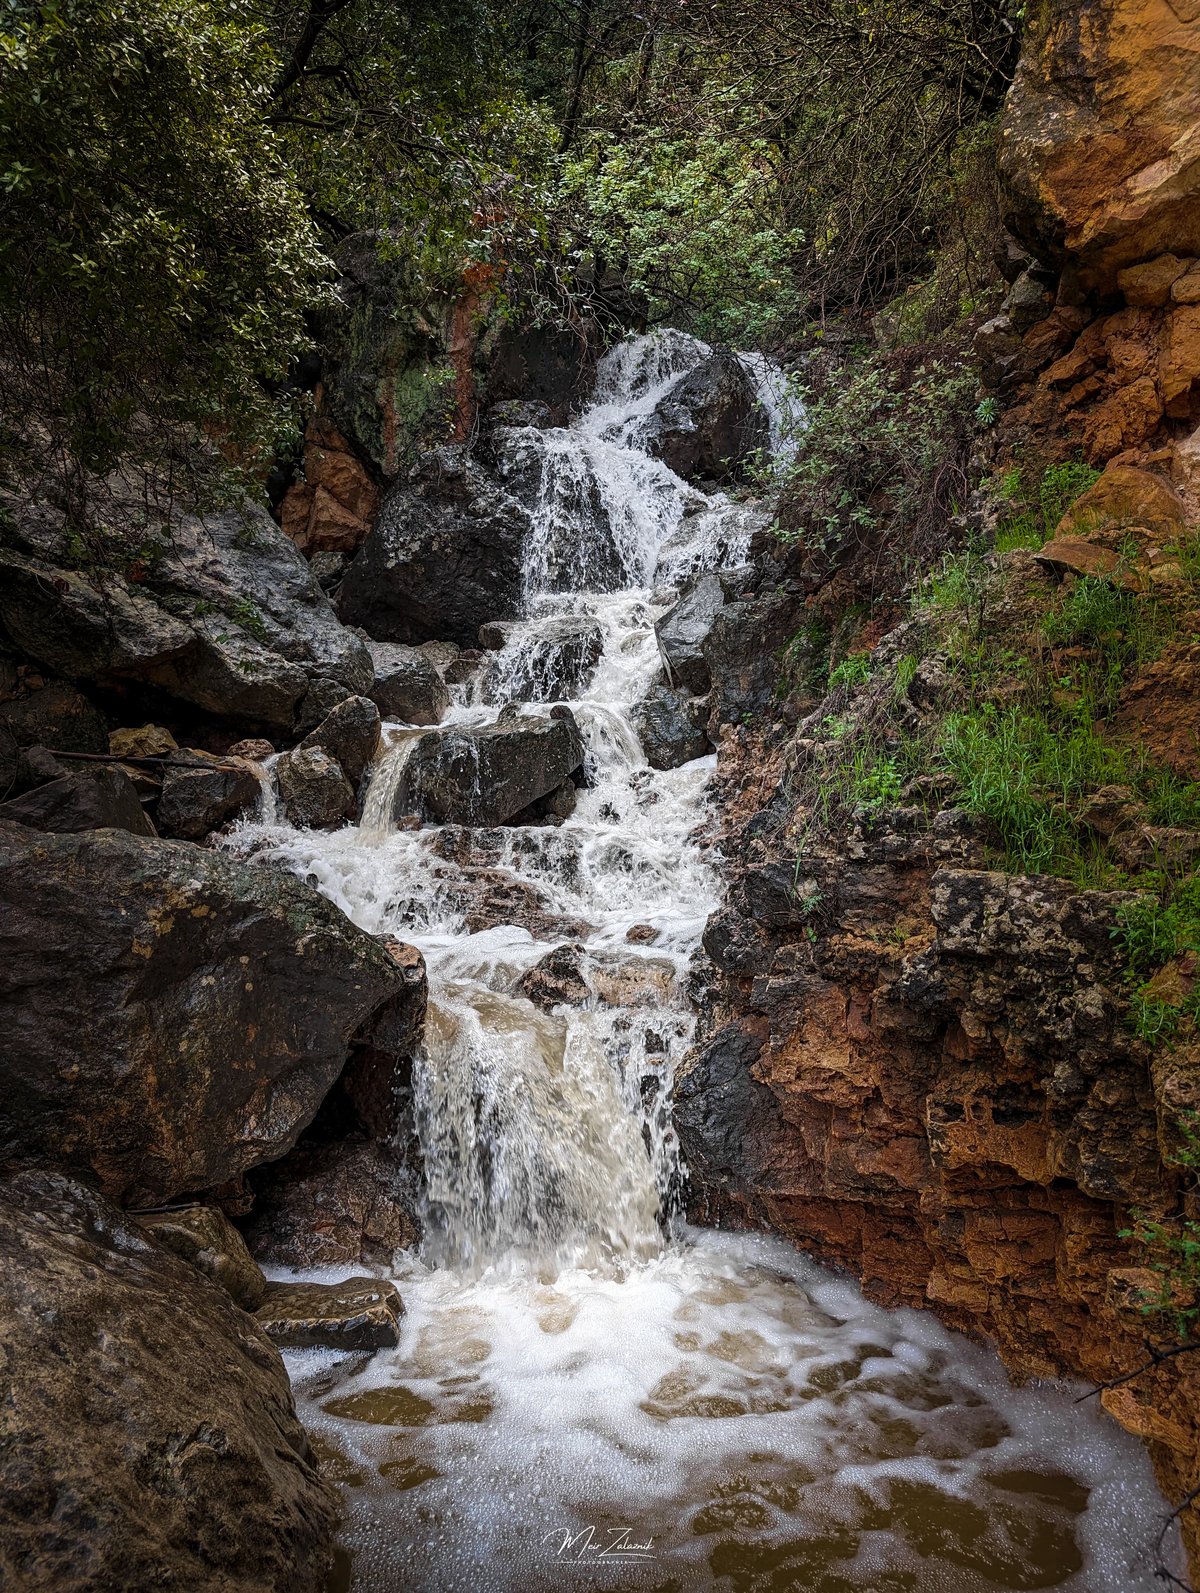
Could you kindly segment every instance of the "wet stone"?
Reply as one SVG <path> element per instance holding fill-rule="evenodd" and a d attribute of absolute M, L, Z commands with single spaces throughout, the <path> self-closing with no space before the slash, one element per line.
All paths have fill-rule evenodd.
<path fill-rule="evenodd" d="M 341 1350 L 372 1350 L 395 1346 L 399 1341 L 399 1322 L 404 1310 L 396 1287 L 387 1281 L 368 1278 L 352 1278 L 337 1284 L 301 1283 L 268 1283 L 263 1303 L 254 1314 L 255 1321 L 280 1348 L 320 1347 Z"/>

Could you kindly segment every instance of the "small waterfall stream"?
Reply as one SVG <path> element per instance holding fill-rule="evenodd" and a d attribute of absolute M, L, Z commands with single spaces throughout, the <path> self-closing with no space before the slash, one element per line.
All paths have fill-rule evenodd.
<path fill-rule="evenodd" d="M 417 942 L 427 956 L 431 995 L 426 1054 L 416 1073 L 416 1106 L 427 1179 L 425 1251 L 398 1258 L 396 1277 L 407 1307 L 402 1344 L 367 1361 L 313 1350 L 288 1357 L 303 1416 L 348 1498 L 341 1586 L 362 1593 L 530 1593 L 549 1588 L 965 1593 L 1038 1588 L 1121 1593 L 1154 1586 L 1147 1549 L 1161 1505 L 1141 1446 L 1064 1389 L 1011 1387 L 994 1356 L 948 1333 L 931 1316 L 870 1306 L 855 1288 L 776 1240 L 684 1229 L 669 1212 L 680 1169 L 668 1108 L 672 1076 L 694 1036 L 688 985 L 703 926 L 722 892 L 715 861 L 698 845 L 713 757 L 660 773 L 647 765 L 629 713 L 660 672 L 653 625 L 689 572 L 740 562 L 762 510 L 689 486 L 640 448 L 654 404 L 707 351 L 693 339 L 672 332 L 624 342 L 601 362 L 594 402 L 569 429 L 512 429 L 503 440 L 506 468 L 538 481 L 527 554 L 527 606 L 479 682 L 456 691 L 448 723 L 484 725 L 508 702 L 554 700 L 544 641 L 566 619 L 591 621 L 601 632 L 600 662 L 570 703 L 586 741 L 588 785 L 564 822 L 484 831 L 391 828 L 391 811 L 417 732 L 390 725 L 359 824 L 334 833 L 299 832 L 267 820 L 243 826 L 228 844 L 306 875 L 364 928 Z M 586 987 L 581 1004 L 533 1005 L 518 987 L 550 950 L 581 945 L 573 966 Z M 482 872 L 512 888 L 532 929 L 508 923 L 470 932 Z M 785 389 L 762 356 L 746 356 L 781 446 Z"/>

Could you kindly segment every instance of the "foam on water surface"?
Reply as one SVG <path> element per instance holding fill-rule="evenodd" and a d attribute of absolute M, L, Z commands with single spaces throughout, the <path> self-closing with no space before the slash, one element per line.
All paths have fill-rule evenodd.
<path fill-rule="evenodd" d="M 990 1593 L 1001 1588 L 1133 1593 L 1156 1586 L 1147 1557 L 1163 1508 L 1141 1447 L 1071 1389 L 1010 1386 L 997 1360 L 917 1313 L 884 1311 L 778 1240 L 679 1229 L 672 1210 L 682 1171 L 668 1108 L 672 1082 L 695 1034 L 688 990 L 705 921 L 721 899 L 720 875 L 703 842 L 711 756 L 665 773 L 648 767 L 631 714 L 660 671 L 654 624 L 687 574 L 741 560 L 762 510 L 689 487 L 640 449 L 655 405 L 710 350 L 675 332 L 622 343 L 601 361 L 594 401 L 570 428 L 509 432 L 509 469 L 536 473 L 525 610 L 475 686 L 455 687 L 447 725 L 487 725 L 513 696 L 552 702 L 555 646 L 566 620 L 599 629 L 600 661 L 569 703 L 586 743 L 586 780 L 572 817 L 555 826 L 394 829 L 393 810 L 418 727 L 386 725 L 359 824 L 331 833 L 290 829 L 269 799 L 226 842 L 244 857 L 305 876 L 364 929 L 413 941 L 425 952 L 431 986 L 427 1043 L 414 1068 L 414 1104 L 427 1181 L 424 1256 L 397 1258 L 406 1311 L 401 1345 L 369 1359 L 312 1352 L 288 1356 L 303 1416 L 348 1503 L 339 1587 L 359 1593 L 536 1593 L 543 1589 L 847 1593 Z M 587 1000 L 537 1009 L 520 985 L 549 950 L 573 944 Z M 742 356 L 768 410 L 776 452 L 787 452 L 789 392 L 782 375 L 759 356 Z"/>

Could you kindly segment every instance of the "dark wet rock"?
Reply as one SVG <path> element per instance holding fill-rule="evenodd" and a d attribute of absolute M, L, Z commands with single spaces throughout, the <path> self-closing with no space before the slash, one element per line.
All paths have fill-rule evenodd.
<path fill-rule="evenodd" d="M 740 722 L 750 716 L 763 715 L 777 706 L 783 651 L 794 636 L 800 619 L 799 600 L 785 593 L 767 593 L 760 596 L 735 598 L 718 609 L 701 647 L 712 685 L 710 725 Z"/>
<path fill-rule="evenodd" d="M 142 683 L 210 713 L 288 729 L 303 721 L 307 703 L 367 689 L 372 674 L 364 643 L 343 629 L 301 555 L 263 508 L 250 505 L 201 517 L 181 515 L 136 582 L 115 571 L 85 574 L 71 567 L 67 535 L 60 514 L 34 505 L 12 520 L 0 546 L 0 620 L 23 651 L 68 679 Z M 40 731 L 32 738 L 47 744 L 49 737 Z"/>
<path fill-rule="evenodd" d="M 656 622 L 655 631 L 670 683 L 697 696 L 708 692 L 711 682 L 708 665 L 703 648 L 716 615 L 726 600 L 720 577 L 713 572 L 695 578 L 686 585 L 677 604 Z"/>
<path fill-rule="evenodd" d="M 247 738 L 234 743 L 226 750 L 229 756 L 243 758 L 253 763 L 262 765 L 273 756 L 276 750 L 272 743 L 262 738 Z"/>
<path fill-rule="evenodd" d="M 644 924 L 637 924 L 632 926 L 627 930 L 625 938 L 630 944 L 647 944 L 655 942 L 659 937 L 660 931 L 652 925 Z"/>
<path fill-rule="evenodd" d="M 548 325 L 536 326 L 509 325 L 500 328 L 481 400 L 494 424 L 524 425 L 565 424 L 584 399 L 591 376 L 594 351 L 589 339 L 576 328 Z M 519 406 L 520 420 L 503 418 L 513 413 L 511 406 Z"/>
<path fill-rule="evenodd" d="M 406 765 L 396 805 L 396 813 L 414 813 L 431 822 L 483 826 L 500 825 L 557 788 L 583 764 L 584 751 L 580 733 L 573 717 L 565 710 L 555 709 L 550 714 L 531 715 L 484 727 L 458 726 L 428 733 L 419 740 Z"/>
<path fill-rule="evenodd" d="M 603 631 L 596 619 L 567 616 L 539 622 L 536 627 L 523 627 L 515 633 L 507 626 L 501 646 L 504 650 L 491 663 L 492 674 L 485 687 L 485 697 L 489 702 L 510 701 L 547 702 L 580 697 L 594 674 L 603 652 Z M 482 626 L 479 637 L 493 636 L 503 628 L 495 624 Z"/>
<path fill-rule="evenodd" d="M 163 835 L 176 839 L 200 841 L 236 817 L 258 801 L 262 789 L 255 769 L 248 761 L 228 755 L 222 758 L 189 748 L 172 755 L 163 769 L 161 794 L 156 811 L 157 826 Z"/>
<path fill-rule="evenodd" d="M 483 666 L 484 654 L 478 649 L 464 648 L 459 651 L 453 660 L 448 663 L 443 672 L 444 678 L 449 685 L 463 685 L 473 680 Z"/>
<path fill-rule="evenodd" d="M 143 810 L 136 790 L 128 775 L 116 767 L 101 765 L 88 768 L 75 768 L 0 805 L 0 818 L 32 827 L 37 830 L 62 834 L 110 828 L 123 830 L 135 835 L 154 836 L 155 828 Z"/>
<path fill-rule="evenodd" d="M 343 699 L 301 743 L 301 748 L 318 748 L 336 763 L 352 786 L 357 788 L 367 766 L 374 758 L 378 749 L 380 730 L 380 711 L 371 697 L 354 696 Z"/>
<path fill-rule="evenodd" d="M 404 1310 L 400 1296 L 391 1282 L 369 1278 L 352 1278 L 337 1284 L 293 1283 L 268 1283 L 265 1300 L 254 1314 L 254 1321 L 276 1345 L 286 1348 L 324 1347 L 339 1350 L 371 1350 L 395 1346 L 399 1341 L 399 1322 Z"/>
<path fill-rule="evenodd" d="M 421 643 L 417 650 L 430 662 L 438 673 L 444 676 L 446 670 L 451 667 L 461 651 L 457 643 L 445 640 Z"/>
<path fill-rule="evenodd" d="M 336 593 L 349 562 L 349 558 L 345 552 L 322 550 L 313 554 L 309 560 L 310 569 L 318 584 L 325 593 L 331 597 Z"/>
<path fill-rule="evenodd" d="M 194 1593 L 319 1593 L 325 1582 L 339 1510 L 335 1490 L 320 1477 L 278 1354 L 254 1322 L 218 1287 L 159 1244 L 94 1191 L 56 1172 L 24 1172 L 0 1186 L 0 1341 L 3 1345 L 5 1394 L 0 1423 L 0 1584 L 27 1593 L 120 1593 L 169 1587 Z"/>
<path fill-rule="evenodd" d="M 246 1311 L 254 1311 L 262 1304 L 267 1281 L 250 1253 L 242 1236 L 219 1208 L 209 1205 L 193 1205 L 137 1215 L 137 1222 L 161 1244 L 219 1285 Z"/>
<path fill-rule="evenodd" d="M 487 651 L 498 651 L 502 649 L 516 628 L 515 622 L 490 621 L 480 626 L 478 639 L 481 647 Z"/>
<path fill-rule="evenodd" d="M 555 425 L 554 414 L 545 402 L 526 402 L 516 399 L 509 399 L 496 404 L 488 413 L 488 421 L 493 427 L 530 428 L 542 430 L 548 429 Z"/>
<path fill-rule="evenodd" d="M 547 1011 L 558 1004 L 581 1006 L 593 1001 L 605 1007 L 639 1007 L 662 1004 L 670 999 L 675 979 L 675 969 L 668 960 L 621 952 L 593 952 L 577 942 L 554 948 L 520 978 L 516 992 Z"/>
<path fill-rule="evenodd" d="M 416 1212 L 419 1191 L 415 1173 L 390 1146 L 359 1139 L 300 1145 L 281 1160 L 252 1174 L 256 1202 L 246 1228 L 250 1248 L 265 1263 L 299 1268 L 360 1263 L 390 1265 L 397 1251 L 414 1246 L 421 1237 Z"/>
<path fill-rule="evenodd" d="M 17 792 L 21 763 L 21 751 L 7 726 L 0 722 L 0 802 Z"/>
<path fill-rule="evenodd" d="M 672 769 L 706 754 L 710 750 L 706 729 L 708 704 L 706 699 L 692 698 L 685 692 L 664 684 L 657 684 L 633 709 L 631 720 L 651 767 L 661 770 Z"/>
<path fill-rule="evenodd" d="M 344 1067 L 353 1037 L 378 1008 L 406 991 L 404 976 L 383 946 L 350 923 L 334 905 L 294 877 L 248 866 L 190 845 L 108 831 L 53 837 L 13 826 L 0 829 L 0 1002 L 7 1002 L 0 1104 L 0 1158 L 41 1156 L 92 1169 L 109 1195 L 129 1203 L 154 1204 L 218 1186 L 292 1147 Z"/>
<path fill-rule="evenodd" d="M 673 387 L 655 411 L 645 445 L 647 450 L 686 480 L 726 481 L 742 475 L 751 453 L 769 444 L 769 422 L 749 376 L 734 354 L 716 350 Z"/>
<path fill-rule="evenodd" d="M 518 615 L 522 596 L 522 556 L 529 525 L 528 514 L 462 445 L 447 445 L 424 454 L 407 479 L 395 486 L 385 499 L 376 523 L 344 577 L 339 596 L 339 611 L 346 622 L 361 626 L 375 639 L 413 644 L 445 637 L 467 648 L 473 645 L 484 620 Z"/>
<path fill-rule="evenodd" d="M 449 694 L 438 666 L 422 649 L 392 643 L 369 641 L 368 646 L 375 668 L 375 681 L 368 693 L 385 719 L 426 726 L 439 724 L 449 705 Z"/>
<path fill-rule="evenodd" d="M 72 685 L 58 681 L 0 703 L 0 719 L 19 747 L 41 745 L 53 750 L 103 754 L 109 750 L 109 736 L 105 719 L 96 707 Z"/>
<path fill-rule="evenodd" d="M 298 828 L 322 829 L 338 827 L 354 814 L 355 789 L 346 778 L 339 764 L 318 746 L 303 746 L 280 756 L 274 769 L 283 808 L 290 823 Z"/>
<path fill-rule="evenodd" d="M 592 991 L 584 975 L 584 967 L 587 955 L 585 947 L 579 943 L 570 943 L 555 948 L 543 957 L 521 977 L 516 986 L 517 993 L 546 1010 L 560 1004 L 582 1006 L 591 998 Z"/>

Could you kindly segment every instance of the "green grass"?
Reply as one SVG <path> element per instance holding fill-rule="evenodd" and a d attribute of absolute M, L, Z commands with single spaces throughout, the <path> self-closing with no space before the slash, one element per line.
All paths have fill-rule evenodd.
<path fill-rule="evenodd" d="M 829 686 L 849 685 L 853 686 L 867 682 L 870 678 L 872 670 L 871 656 L 869 652 L 851 652 L 829 673 Z"/>
<path fill-rule="evenodd" d="M 1099 479 L 1100 472 L 1081 461 L 1069 461 L 1047 468 L 1032 493 L 1024 492 L 1020 471 L 1010 471 L 1000 485 L 1001 497 L 1011 502 L 1014 508 L 1001 519 L 995 534 L 994 547 L 997 552 L 1005 552 L 1020 548 L 1040 549 L 1052 535 L 1063 516 L 1074 502 Z"/>

